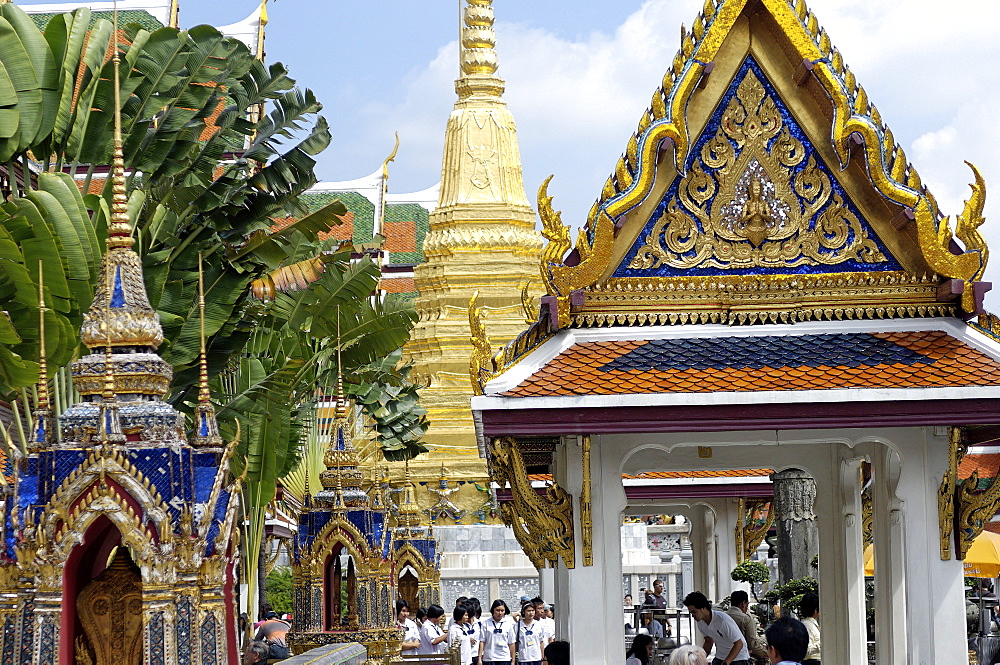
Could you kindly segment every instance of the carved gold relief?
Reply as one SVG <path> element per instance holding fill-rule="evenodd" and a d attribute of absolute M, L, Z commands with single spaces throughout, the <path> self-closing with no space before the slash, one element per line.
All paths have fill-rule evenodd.
<path fill-rule="evenodd" d="M 629 267 L 638 269 L 653 268 L 664 265 L 682 269 L 708 267 L 731 269 L 754 267 L 792 267 L 802 265 L 832 265 L 855 259 L 868 264 L 887 261 L 861 223 L 833 187 L 830 178 L 785 125 L 774 101 L 752 70 L 747 72 L 724 113 L 717 134 L 703 146 L 700 156 L 678 186 L 678 194 L 650 232 Z M 793 169 L 805 163 L 805 168 L 793 174 Z"/>
<path fill-rule="evenodd" d="M 975 538 L 982 532 L 986 523 L 990 521 L 1000 507 L 1000 479 L 994 477 L 986 489 L 979 489 L 979 478 L 978 471 L 973 471 L 970 477 L 956 481 L 954 500 L 955 524 L 955 542 L 957 559 L 964 559 Z M 955 446 L 956 453 L 952 457 L 956 469 L 966 449 L 963 431 L 958 428 L 953 428 L 952 439 L 957 439 Z M 943 520 L 943 514 L 938 518 Z"/>
<path fill-rule="evenodd" d="M 772 508 L 772 502 L 764 499 L 745 499 L 741 498 L 738 502 L 738 522 L 735 530 L 737 559 L 739 563 L 752 558 L 757 549 L 774 523 L 775 517 L 775 512 Z"/>
<path fill-rule="evenodd" d="M 593 566 L 593 534 L 591 489 L 591 435 L 585 435 L 581 438 L 582 470 L 582 482 L 580 502 L 580 516 L 583 566 Z"/>
<path fill-rule="evenodd" d="M 492 376 L 492 347 L 483 322 L 484 314 L 483 309 L 478 306 L 479 291 L 476 291 L 470 300 L 468 310 L 470 329 L 470 337 L 473 347 L 473 351 L 470 361 L 470 379 L 474 395 L 483 395 L 485 386 Z"/>
<path fill-rule="evenodd" d="M 110 566 L 82 590 L 77 601 L 77 611 L 89 645 L 88 656 L 92 655 L 94 665 L 138 665 L 142 662 L 143 650 L 142 638 L 143 634 L 142 587 L 139 571 L 132 562 L 124 547 L 119 547 Z"/>
<path fill-rule="evenodd" d="M 951 560 L 951 546 L 955 523 L 955 500 L 958 483 L 958 465 L 965 452 L 965 447 L 962 442 L 963 436 L 963 429 L 956 427 L 952 427 L 949 432 L 949 443 L 948 468 L 943 475 L 938 492 L 938 509 L 940 552 L 940 560 Z M 956 533 L 956 543 L 958 537 Z"/>
<path fill-rule="evenodd" d="M 490 442 L 490 458 L 493 480 L 503 487 L 509 483 L 513 497 L 512 503 L 501 504 L 501 515 L 504 521 L 514 532 L 516 538 L 535 567 L 555 566 L 561 556 L 564 566 L 571 569 L 575 567 L 574 534 L 572 507 L 572 497 L 554 482 L 547 488 L 544 498 L 536 493 L 527 475 L 523 460 L 516 440 L 510 437 L 497 437 Z"/>

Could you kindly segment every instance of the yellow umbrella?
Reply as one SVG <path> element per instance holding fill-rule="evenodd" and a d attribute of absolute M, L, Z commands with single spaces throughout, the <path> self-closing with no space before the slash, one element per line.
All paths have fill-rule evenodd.
<path fill-rule="evenodd" d="M 995 578 L 1000 576 L 1000 535 L 985 530 L 975 538 L 967 553 L 964 563 L 965 576 L 983 578 Z"/>
<path fill-rule="evenodd" d="M 967 553 L 964 563 L 964 574 L 969 577 L 988 578 L 995 578 L 1000 576 L 1000 535 L 985 530 L 975 538 Z M 870 543 L 864 550 L 864 574 L 871 577 L 874 573 L 874 554 L 873 547 Z"/>

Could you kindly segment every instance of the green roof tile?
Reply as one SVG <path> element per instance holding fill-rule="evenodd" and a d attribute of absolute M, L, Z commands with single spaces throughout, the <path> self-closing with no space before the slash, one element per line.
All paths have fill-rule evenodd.
<path fill-rule="evenodd" d="M 124 10 L 119 12 L 119 26 L 123 27 L 131 23 L 137 23 L 143 28 L 149 31 L 153 31 L 165 27 L 162 23 L 149 13 L 141 10 Z M 51 18 L 57 15 L 56 13 L 30 13 L 29 15 L 37 27 L 44 30 Z M 91 13 L 91 26 L 99 19 L 113 20 L 113 12 L 107 11 L 97 11 Z"/>
<path fill-rule="evenodd" d="M 371 243 L 373 236 L 375 205 L 362 195 L 354 192 L 306 191 L 299 197 L 306 205 L 309 212 L 313 212 L 338 199 L 345 204 L 348 210 L 354 213 L 354 227 L 353 243 Z"/>
<path fill-rule="evenodd" d="M 422 248 L 425 237 L 429 227 L 429 213 L 424 207 L 417 204 L 390 204 L 386 206 L 385 222 L 412 221 L 416 223 L 416 251 L 404 252 L 390 252 L 389 262 L 392 264 L 403 265 L 422 263 L 425 259 Z"/>

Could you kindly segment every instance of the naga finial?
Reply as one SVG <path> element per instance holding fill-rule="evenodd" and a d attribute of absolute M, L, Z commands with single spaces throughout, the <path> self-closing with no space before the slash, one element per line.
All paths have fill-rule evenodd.
<path fill-rule="evenodd" d="M 479 291 L 477 290 L 470 300 L 468 311 L 470 327 L 470 335 L 473 346 L 473 351 L 470 361 L 470 379 L 475 396 L 484 394 L 484 388 L 486 383 L 491 377 L 493 373 L 492 358 L 492 346 L 484 326 L 483 321 L 485 314 L 482 308 L 478 306 Z"/>

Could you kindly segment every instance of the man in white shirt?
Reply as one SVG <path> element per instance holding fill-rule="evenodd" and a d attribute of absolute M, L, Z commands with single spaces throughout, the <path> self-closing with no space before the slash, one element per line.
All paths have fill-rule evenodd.
<path fill-rule="evenodd" d="M 733 619 L 725 613 L 711 610 L 711 604 L 701 592 L 692 592 L 686 596 L 683 602 L 692 616 L 697 622 L 697 627 L 705 637 L 703 648 L 708 654 L 715 644 L 716 653 L 711 665 L 750 665 L 749 652 L 739 628 Z"/>

